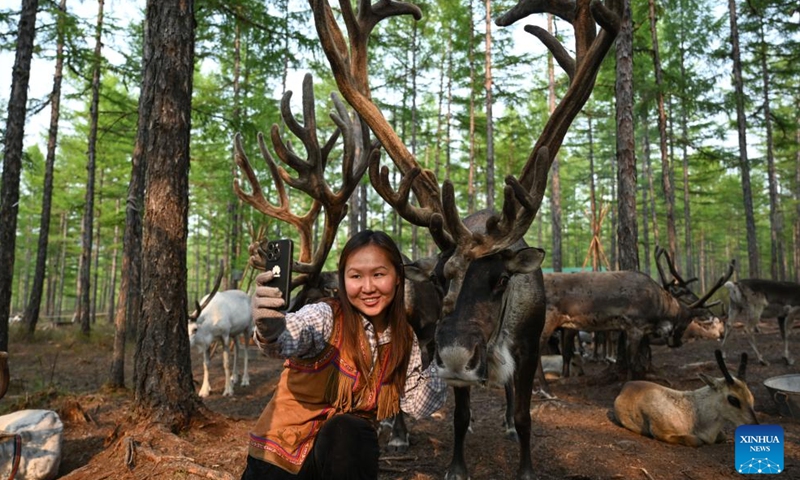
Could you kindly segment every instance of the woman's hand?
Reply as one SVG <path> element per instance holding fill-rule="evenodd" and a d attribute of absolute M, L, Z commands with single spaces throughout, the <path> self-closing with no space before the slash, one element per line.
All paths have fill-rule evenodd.
<path fill-rule="evenodd" d="M 251 311 L 254 323 L 259 339 L 269 343 L 274 342 L 285 329 L 285 321 L 284 314 L 276 309 L 284 307 L 284 303 L 281 292 L 278 288 L 265 285 L 272 280 L 273 276 L 272 271 L 267 271 L 255 276 L 256 288 L 251 300 Z"/>

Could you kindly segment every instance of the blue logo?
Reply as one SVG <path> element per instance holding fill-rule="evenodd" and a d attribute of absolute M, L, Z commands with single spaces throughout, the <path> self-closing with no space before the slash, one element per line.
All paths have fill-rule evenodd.
<path fill-rule="evenodd" d="M 736 443 L 735 454 L 736 471 L 741 474 L 780 474 L 784 468 L 784 429 L 778 425 L 743 425 L 738 427 L 735 432 Z"/>

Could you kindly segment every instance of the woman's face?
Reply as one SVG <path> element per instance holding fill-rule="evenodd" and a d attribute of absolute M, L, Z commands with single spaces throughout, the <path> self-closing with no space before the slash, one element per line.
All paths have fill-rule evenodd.
<path fill-rule="evenodd" d="M 376 245 L 368 244 L 354 251 L 346 261 L 344 270 L 345 286 L 347 297 L 353 307 L 370 319 L 379 332 L 386 328 L 385 317 L 388 308 L 395 296 L 396 288 L 399 283 L 398 274 L 387 253 Z"/>

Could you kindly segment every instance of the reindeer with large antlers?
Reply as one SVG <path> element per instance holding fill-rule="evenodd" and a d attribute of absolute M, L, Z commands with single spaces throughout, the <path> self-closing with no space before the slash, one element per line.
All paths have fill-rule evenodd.
<path fill-rule="evenodd" d="M 515 380 L 514 421 L 520 444 L 519 479 L 534 478 L 530 449 L 531 420 L 529 410 L 533 377 L 539 356 L 539 338 L 544 325 L 545 295 L 540 267 L 544 251 L 524 245 L 523 237 L 534 219 L 544 196 L 548 171 L 568 129 L 592 91 L 597 72 L 618 31 L 621 1 L 522 1 L 495 22 L 504 27 L 535 13 L 551 13 L 572 24 L 575 32 L 575 59 L 554 37 L 538 27 L 525 27 L 549 48 L 570 79 L 569 89 L 545 126 L 518 179 L 507 176 L 502 213 L 480 212 L 463 220 L 459 216 L 452 183 L 445 181 L 441 189 L 432 171 L 422 169 L 371 98 L 367 72 L 367 46 L 371 32 L 380 21 L 393 16 L 410 15 L 420 20 L 422 11 L 414 4 L 385 0 L 373 4 L 368 0 L 360 0 L 355 11 L 350 0 L 340 0 L 339 8 L 348 36 L 343 33 L 327 0 L 310 0 L 317 32 L 340 92 L 375 135 L 403 176 L 396 191 L 391 188 L 387 168 L 380 169 L 376 155 L 370 161 L 370 178 L 376 190 L 402 217 L 414 224 L 427 227 L 441 252 L 433 275 L 444 291 L 442 315 L 436 330 L 436 359 L 440 374 L 454 387 L 456 400 L 454 453 L 446 477 L 465 480 L 468 476 L 464 453 L 464 441 L 469 422 L 469 394 L 471 385 L 503 384 Z M 414 206 L 408 199 L 412 190 L 420 206 Z"/>

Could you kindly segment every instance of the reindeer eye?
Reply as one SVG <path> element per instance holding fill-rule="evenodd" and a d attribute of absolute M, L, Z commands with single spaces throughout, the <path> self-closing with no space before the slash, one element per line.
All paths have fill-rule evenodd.
<path fill-rule="evenodd" d="M 505 274 L 503 274 L 498 280 L 496 285 L 495 288 L 496 290 L 505 289 L 509 281 L 509 276 Z"/>
<path fill-rule="evenodd" d="M 738 409 L 739 408 L 741 408 L 741 404 L 739 399 L 732 395 L 728 395 L 727 398 L 728 402 L 734 407 Z"/>

